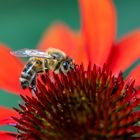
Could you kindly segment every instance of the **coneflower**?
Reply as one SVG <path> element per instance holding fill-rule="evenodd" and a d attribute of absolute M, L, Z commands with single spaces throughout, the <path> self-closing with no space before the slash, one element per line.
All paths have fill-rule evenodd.
<path fill-rule="evenodd" d="M 19 104 L 20 109 L 15 109 L 19 113 L 19 117 L 12 117 L 16 122 L 16 127 L 18 131 L 17 138 L 21 140 L 28 140 L 26 139 L 35 140 L 123 140 L 134 139 L 139 138 L 140 131 L 140 127 L 138 124 L 140 120 L 140 112 L 136 108 L 140 103 L 140 101 L 137 97 L 137 91 L 133 88 L 134 80 L 130 79 L 126 81 L 123 80 L 121 73 L 116 76 L 112 75 L 112 73 L 105 64 L 102 68 L 95 65 L 91 68 L 90 64 L 87 70 L 84 70 L 82 65 L 76 67 L 75 71 L 70 71 L 69 75 L 59 74 L 57 75 L 53 73 L 51 76 L 46 75 L 38 76 L 37 81 L 37 90 L 32 97 L 26 96 L 21 96 L 24 102 L 21 104 Z"/>

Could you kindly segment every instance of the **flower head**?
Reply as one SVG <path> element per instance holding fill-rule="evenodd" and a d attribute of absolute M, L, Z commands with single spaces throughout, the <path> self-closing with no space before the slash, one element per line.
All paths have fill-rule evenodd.
<path fill-rule="evenodd" d="M 78 66 L 75 71 L 71 71 L 67 76 L 63 74 L 57 75 L 55 74 L 51 77 L 45 74 L 38 78 L 37 91 L 35 92 L 35 96 L 30 97 L 28 96 L 21 96 L 25 103 L 19 105 L 21 109 L 15 109 L 19 113 L 19 117 L 13 117 L 16 122 L 16 127 L 18 131 L 17 137 L 24 140 L 27 139 L 31 139 L 35 140 L 38 139 L 42 140 L 47 139 L 56 140 L 60 139 L 65 140 L 81 140 L 85 139 L 89 140 L 98 139 L 133 139 L 133 135 L 140 133 L 140 126 L 137 124 L 140 119 L 140 112 L 133 110 L 138 106 L 140 101 L 137 97 L 137 93 L 134 88 L 134 80 L 124 81 L 121 73 L 117 76 L 113 76 L 111 72 L 105 65 L 101 68 L 94 65 L 92 69 L 89 65 L 87 71 L 85 71 L 82 66 Z"/>

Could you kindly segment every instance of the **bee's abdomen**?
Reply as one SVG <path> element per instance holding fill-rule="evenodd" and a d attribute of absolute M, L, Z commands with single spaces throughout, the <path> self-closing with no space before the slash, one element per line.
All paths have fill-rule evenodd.
<path fill-rule="evenodd" d="M 34 76 L 33 76 L 35 72 L 35 68 L 33 64 L 32 63 L 28 63 L 24 68 L 21 74 L 20 80 L 22 88 L 25 89 L 30 86 L 31 83 Z"/>

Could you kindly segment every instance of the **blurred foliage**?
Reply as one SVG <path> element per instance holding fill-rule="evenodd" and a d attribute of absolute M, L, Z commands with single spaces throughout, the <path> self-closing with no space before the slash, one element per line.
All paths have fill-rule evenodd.
<path fill-rule="evenodd" d="M 7 44 L 10 47 L 14 49 L 25 48 L 35 48 L 40 39 L 42 34 L 52 22 L 57 21 L 63 21 L 67 24 L 73 28 L 78 28 L 79 26 L 79 19 L 78 4 L 76 0 L 70 1 L 72 0 L 58 0 L 60 1 L 54 0 L 4 0 L 0 0 L 0 42 Z"/>

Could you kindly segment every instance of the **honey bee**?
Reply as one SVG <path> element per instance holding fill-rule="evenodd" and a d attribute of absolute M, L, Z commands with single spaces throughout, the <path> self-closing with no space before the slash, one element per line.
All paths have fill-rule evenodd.
<path fill-rule="evenodd" d="M 29 57 L 29 59 L 24 67 L 22 72 L 21 73 L 20 80 L 21 86 L 24 90 L 25 89 L 29 87 L 33 89 L 36 88 L 36 78 L 38 74 L 41 74 L 45 72 L 48 74 L 48 71 L 51 70 L 55 73 L 57 74 L 62 72 L 65 74 L 66 74 L 71 70 L 69 69 L 74 69 L 75 66 L 74 63 L 73 59 L 68 56 L 62 51 L 58 49 L 54 48 L 50 48 L 45 52 L 46 51 L 42 51 L 35 49 L 23 49 L 16 51 L 11 52 L 12 55 L 19 57 Z"/>

